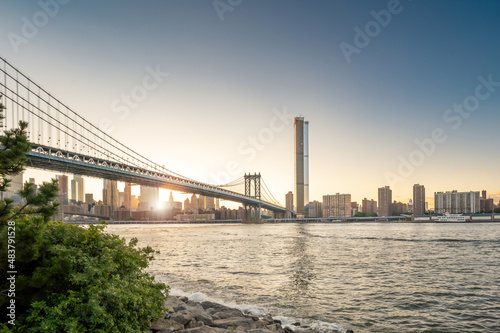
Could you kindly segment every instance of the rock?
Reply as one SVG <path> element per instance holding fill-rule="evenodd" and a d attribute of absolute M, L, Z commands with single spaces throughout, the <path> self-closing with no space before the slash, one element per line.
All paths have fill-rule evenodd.
<path fill-rule="evenodd" d="M 169 309 L 170 311 L 168 312 L 175 311 L 173 312 L 178 311 L 178 308 L 187 304 L 181 300 L 180 299 L 179 297 L 171 296 L 169 296 L 165 302 L 165 304 Z"/>
<path fill-rule="evenodd" d="M 354 331 L 350 329 L 349 329 L 345 332 L 348 333 L 354 333 Z"/>
<path fill-rule="evenodd" d="M 227 308 L 221 311 L 218 311 L 212 314 L 212 317 L 215 319 L 225 319 L 237 317 L 243 317 L 244 315 L 241 311 L 236 309 Z"/>
<path fill-rule="evenodd" d="M 170 319 L 184 326 L 185 325 L 190 321 L 194 319 L 194 317 L 192 313 L 186 310 L 180 310 L 182 311 L 175 312 L 171 314 L 170 315 Z"/>
<path fill-rule="evenodd" d="M 268 329 L 262 328 L 259 329 L 251 329 L 246 331 L 249 333 L 272 333 L 274 332 Z"/>
<path fill-rule="evenodd" d="M 300 322 L 296 322 L 291 325 L 295 326 L 301 326 L 301 323 Z"/>
<path fill-rule="evenodd" d="M 286 326 L 284 329 L 285 333 L 294 333 L 294 332 L 290 327 Z"/>
<path fill-rule="evenodd" d="M 195 319 L 189 321 L 185 326 L 186 329 L 199 327 L 204 326 L 204 323 Z"/>
<path fill-rule="evenodd" d="M 152 323 L 150 329 L 154 331 L 158 331 L 164 329 L 169 329 L 172 331 L 176 331 L 185 329 L 183 325 L 173 320 L 169 319 L 164 319 L 160 318 Z"/>
<path fill-rule="evenodd" d="M 168 328 L 163 328 L 165 329 L 161 329 L 155 332 L 156 333 L 173 333 L 173 330 Z"/>
<path fill-rule="evenodd" d="M 294 332 L 297 333 L 314 333 L 314 330 L 310 328 L 298 327 L 297 327 Z"/>
<path fill-rule="evenodd" d="M 282 328 L 280 324 L 274 323 L 275 324 L 268 325 L 267 328 L 268 329 L 275 333 L 284 333 L 284 329 Z"/>
<path fill-rule="evenodd" d="M 234 317 L 230 318 L 214 320 L 213 325 L 214 327 L 225 328 L 223 329 L 231 328 L 229 329 L 235 328 L 239 326 L 243 327 L 245 330 L 258 328 L 252 318 L 246 317 Z"/>
<path fill-rule="evenodd" d="M 205 326 L 198 327 L 189 329 L 181 330 L 183 331 L 179 331 L 176 333 L 228 333 L 228 331 L 224 329 L 219 328 L 211 327 L 205 325 Z"/>

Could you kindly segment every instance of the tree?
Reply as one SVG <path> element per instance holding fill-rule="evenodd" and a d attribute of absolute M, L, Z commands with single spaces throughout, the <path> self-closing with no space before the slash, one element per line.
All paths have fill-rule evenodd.
<path fill-rule="evenodd" d="M 18 216 L 25 215 L 41 215 L 46 222 L 54 214 L 57 208 L 58 204 L 55 200 L 57 196 L 58 185 L 56 179 L 51 182 L 44 182 L 39 188 L 36 194 L 32 183 L 25 183 L 23 188 L 19 193 L 24 200 L 20 207 L 14 207 L 12 199 L 8 198 L 0 200 L 0 225 L 6 225 L 8 221 Z M 26 155 L 31 149 L 32 145 L 28 140 L 26 131 L 28 127 L 28 123 L 20 120 L 18 128 L 6 130 L 0 138 L 0 191 L 4 192 L 8 189 L 11 182 L 10 176 L 17 175 L 25 170 L 27 159 Z M 0 120 L 5 119 L 3 112 L 5 109 L 4 105 L 0 102 Z"/>
<path fill-rule="evenodd" d="M 153 277 L 144 271 L 155 252 L 149 247 L 136 249 L 137 239 L 132 239 L 128 244 L 117 236 L 105 233 L 105 225 L 93 226 L 86 228 L 57 221 L 50 221 L 58 205 L 56 201 L 58 186 L 56 179 L 41 185 L 36 194 L 33 184 L 26 183 L 18 193 L 22 198 L 21 206 L 15 207 L 10 199 L 0 200 L 0 291 L 0 308 L 5 309 L 15 300 L 15 314 L 7 313 L 0 322 L 0 332 L 147 332 L 152 320 L 161 316 L 166 307 L 164 302 L 169 290 L 165 284 L 155 282 Z M 32 149 L 26 135 L 27 123 L 19 122 L 19 128 L 6 131 L 0 139 L 0 190 L 8 190 L 10 182 L 9 177 L 22 172 L 26 165 L 26 154 Z M 16 288 L 11 288 L 10 279 L 14 275 Z M 5 107 L 0 103 L 0 118 Z"/>

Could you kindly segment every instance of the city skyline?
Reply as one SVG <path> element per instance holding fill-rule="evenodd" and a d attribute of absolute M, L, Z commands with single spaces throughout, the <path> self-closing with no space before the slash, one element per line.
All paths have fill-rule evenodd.
<path fill-rule="evenodd" d="M 328 193 L 350 193 L 359 203 L 363 197 L 377 200 L 377 188 L 390 185 L 394 200 L 405 202 L 412 197 L 413 184 L 424 184 L 428 194 L 425 201 L 433 202 L 433 192 L 453 190 L 464 191 L 487 190 L 497 203 L 500 196 L 500 172 L 496 166 L 500 162 L 492 147 L 497 139 L 500 71 L 496 65 L 500 50 L 497 40 L 499 5 L 491 2 L 401 2 L 389 12 L 387 1 L 347 3 L 275 2 L 271 3 L 245 2 L 220 15 L 211 4 L 156 2 L 141 4 L 127 1 L 103 4 L 99 2 L 61 4 L 48 23 L 26 34 L 35 14 L 45 11 L 39 4 L 8 1 L 3 8 L 1 55 L 28 74 L 91 122 L 109 130 L 111 135 L 161 164 L 188 177 L 215 184 L 238 178 L 246 172 L 261 172 L 276 198 L 284 205 L 285 194 L 293 188 L 293 117 L 301 115 L 311 122 L 310 143 L 310 201 L 319 200 Z M 123 96 L 133 96 L 138 87 L 144 87 L 147 97 L 127 101 Z M 17 35 L 26 40 L 16 45 L 12 38 Z M 89 180 L 84 186 L 89 189 L 98 188 Z M 124 20 L 109 19 L 118 16 Z"/>

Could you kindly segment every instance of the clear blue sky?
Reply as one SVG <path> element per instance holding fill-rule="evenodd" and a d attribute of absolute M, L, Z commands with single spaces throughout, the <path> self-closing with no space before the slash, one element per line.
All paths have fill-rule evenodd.
<path fill-rule="evenodd" d="M 365 197 L 377 199 L 377 187 L 391 185 L 394 200 L 406 201 L 411 197 L 413 183 L 425 184 L 428 198 L 436 191 L 485 189 L 500 196 L 500 156 L 495 150 L 499 143 L 500 99 L 500 1 L 258 1 L 254 0 L 188 1 L 69 1 L 66 5 L 46 0 L 50 14 L 45 23 L 42 6 L 36 1 L 3 0 L 0 15 L 0 54 L 96 125 L 108 120 L 114 126 L 111 135 L 147 156 L 188 177 L 214 183 L 225 174 L 237 179 L 242 173 L 260 171 L 275 196 L 283 203 L 285 193 L 293 188 L 293 127 L 288 118 L 279 118 L 277 114 L 303 115 L 310 123 L 310 199 L 321 200 L 323 194 L 350 193 L 357 202 Z M 119 98 L 141 84 L 149 69 L 169 72 L 148 95 L 125 113 L 116 107 L 125 105 Z M 438 141 L 425 157 L 414 141 L 429 142 L 435 129 L 441 130 Z M 464 102 L 470 111 L 453 111 L 453 106 Z M 411 172 L 401 166 L 401 159 L 409 161 L 412 156 Z M 28 30 L 26 21 L 35 25 L 37 31 Z M 485 86 L 480 76 L 490 83 Z"/>

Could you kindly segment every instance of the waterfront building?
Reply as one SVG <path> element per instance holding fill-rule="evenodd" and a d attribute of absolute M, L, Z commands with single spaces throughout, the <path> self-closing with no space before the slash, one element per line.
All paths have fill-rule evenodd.
<path fill-rule="evenodd" d="M 293 193 L 294 192 L 290 191 L 285 195 L 286 211 L 286 218 L 289 218 L 293 215 L 291 214 L 294 210 L 294 198 Z"/>
<path fill-rule="evenodd" d="M 354 216 L 358 213 L 359 209 L 359 204 L 358 206 L 357 202 L 351 202 L 351 216 Z"/>
<path fill-rule="evenodd" d="M 351 217 L 351 194 L 340 194 L 338 193 L 334 195 L 323 195 L 323 217 Z"/>
<path fill-rule="evenodd" d="M 478 210 L 482 213 L 485 213 L 492 212 L 494 208 L 494 201 L 492 198 L 488 199 L 485 199 L 481 198 L 480 201 L 480 210 Z"/>
<path fill-rule="evenodd" d="M 408 211 L 408 209 L 407 204 L 400 202 L 393 201 L 391 208 L 391 214 L 398 214 L 407 213 Z"/>
<path fill-rule="evenodd" d="M 294 126 L 294 156 L 295 190 L 294 192 L 295 196 L 295 206 L 297 217 L 305 217 L 305 204 L 309 202 L 309 150 L 308 143 L 309 121 L 304 121 L 304 117 L 295 117 Z"/>
<path fill-rule="evenodd" d="M 372 200 L 374 199 L 369 200 L 366 198 L 365 197 L 362 201 L 362 212 L 365 213 L 377 213 L 377 201 Z"/>
<path fill-rule="evenodd" d="M 458 192 L 455 190 L 452 191 L 444 192 L 435 192 L 435 214 L 442 214 L 444 211 L 451 214 L 468 214 L 475 213 L 479 212 L 480 208 L 480 191 Z"/>
<path fill-rule="evenodd" d="M 392 213 L 392 191 L 389 186 L 385 186 L 378 189 L 378 205 L 379 203 L 378 211 L 378 215 L 381 216 L 390 216 Z"/>
<path fill-rule="evenodd" d="M 322 210 L 322 203 L 315 200 L 314 201 L 309 203 L 308 206 L 308 217 L 313 218 L 319 218 L 323 217 Z"/>
<path fill-rule="evenodd" d="M 424 185 L 415 184 L 413 187 L 413 211 L 415 215 L 424 215 L 426 210 L 425 207 L 425 189 Z"/>

